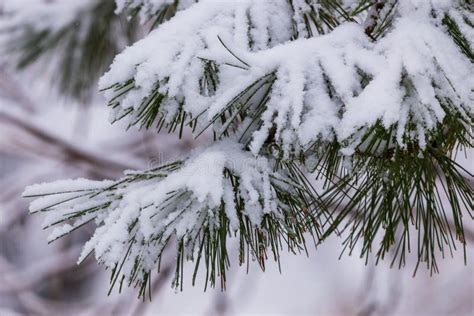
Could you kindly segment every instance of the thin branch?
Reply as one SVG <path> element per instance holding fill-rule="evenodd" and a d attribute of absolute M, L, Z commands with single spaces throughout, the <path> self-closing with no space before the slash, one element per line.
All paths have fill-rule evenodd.
<path fill-rule="evenodd" d="M 58 148 L 67 156 L 72 159 L 80 161 L 100 169 L 104 168 L 108 170 L 119 172 L 124 170 L 137 168 L 133 166 L 107 158 L 99 156 L 91 152 L 81 148 L 67 141 L 56 136 L 37 125 L 32 122 L 27 122 L 23 119 L 5 112 L 0 112 L 0 119 L 9 124 L 11 124 L 19 128 L 34 138 Z"/>

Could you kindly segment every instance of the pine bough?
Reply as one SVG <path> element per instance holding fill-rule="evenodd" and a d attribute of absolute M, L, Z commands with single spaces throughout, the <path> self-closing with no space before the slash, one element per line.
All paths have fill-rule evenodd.
<path fill-rule="evenodd" d="M 122 23 L 124 19 L 114 13 L 115 9 L 115 1 L 80 0 L 82 1 L 42 1 L 38 3 L 32 1 L 20 9 L 16 8 L 6 11 L 0 19 L 0 51 L 3 56 L 8 56 L 8 62 L 15 65 L 19 69 L 23 69 L 36 63 L 49 67 L 58 76 L 54 83 L 62 95 L 71 98 L 87 103 L 96 92 L 95 86 L 97 81 L 118 53 L 127 45 L 131 44 L 136 38 L 137 28 L 134 22 Z"/>
<path fill-rule="evenodd" d="M 474 93 L 474 13 L 471 1 L 449 0 L 258 0 L 222 1 L 120 0 L 117 10 L 140 15 L 143 20 L 157 18 L 160 24 L 144 38 L 117 56 L 109 71 L 100 79 L 100 88 L 105 92 L 113 122 L 125 120 L 128 125 L 180 133 L 187 127 L 197 136 L 212 130 L 215 142 L 184 159 L 148 171 L 128 172 L 122 180 L 99 182 L 81 180 L 32 185 L 23 195 L 36 198 L 29 210 L 46 214 L 45 227 L 55 227 L 50 237 L 50 242 L 94 220 L 99 227 L 84 248 L 81 260 L 94 251 L 97 260 L 113 270 L 112 285 L 125 283 L 138 286 L 142 296 L 150 282 L 151 273 L 159 264 L 164 247 L 172 239 L 177 245 L 175 286 L 182 287 L 182 271 L 185 258 L 196 263 L 193 281 L 200 266 L 206 265 L 206 281 L 214 285 L 219 276 L 221 286 L 225 288 L 226 270 L 230 264 L 227 249 L 228 238 L 236 237 L 240 240 L 240 262 L 252 257 L 264 268 L 266 259 L 272 254 L 276 261 L 283 246 L 294 252 L 305 251 L 305 237 L 311 236 L 316 245 L 334 233 L 345 236 L 344 249 L 361 251 L 363 257 L 375 252 L 377 259 L 392 257 L 392 264 L 404 265 L 414 239 L 417 262 L 437 272 L 436 257 L 461 245 L 465 249 L 464 220 L 473 220 L 471 174 L 455 162 L 455 153 L 471 148 Z"/>

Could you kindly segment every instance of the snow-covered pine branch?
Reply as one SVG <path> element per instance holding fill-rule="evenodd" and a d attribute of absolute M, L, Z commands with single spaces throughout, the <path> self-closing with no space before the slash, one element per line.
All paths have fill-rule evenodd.
<path fill-rule="evenodd" d="M 300 245 L 304 244 L 304 233 L 318 234 L 314 222 L 308 222 L 309 216 L 301 217 L 299 211 L 312 196 L 292 173 L 274 172 L 270 161 L 262 157 L 257 158 L 249 153 L 241 150 L 235 142 L 226 141 L 217 143 L 186 160 L 163 165 L 152 170 L 140 172 L 128 172 L 123 179 L 116 181 L 91 181 L 83 179 L 33 185 L 25 190 L 24 195 L 28 197 L 39 197 L 30 206 L 30 213 L 41 212 L 45 214 L 44 228 L 55 227 L 49 238 L 50 243 L 94 220 L 99 227 L 86 244 L 80 257 L 80 262 L 94 251 L 97 260 L 114 271 L 113 286 L 117 280 L 141 287 L 142 291 L 147 287 L 149 274 L 158 265 L 164 248 L 170 239 L 177 238 L 179 251 L 177 262 L 178 267 L 183 258 L 200 258 L 205 254 L 206 263 L 211 260 L 212 269 L 205 279 L 213 286 L 219 275 L 223 286 L 228 265 L 227 239 L 232 236 L 240 238 L 240 253 L 242 263 L 249 252 L 264 269 L 268 247 L 277 261 L 282 241 L 293 251 L 301 251 Z M 182 274 L 177 273 L 174 286 L 182 286 Z M 196 269 L 200 266 L 197 260 Z"/>
<path fill-rule="evenodd" d="M 47 224 L 68 222 L 72 213 L 80 215 L 74 225 L 68 223 L 52 234 L 53 239 L 94 218 L 100 226 L 84 252 L 95 250 L 98 260 L 114 268 L 114 281 L 121 272 L 127 281 L 145 286 L 169 236 L 178 236 L 178 276 L 183 259 L 217 244 L 222 248 L 204 251 L 205 261 L 214 260 L 220 250 L 218 267 L 206 265 L 207 270 L 225 277 L 227 263 L 226 236 L 237 228 L 242 244 L 258 259 L 270 247 L 278 259 L 279 237 L 297 249 L 304 246 L 303 231 L 322 232 L 317 243 L 341 229 L 348 234 L 345 249 L 354 250 L 358 240 L 362 242 L 361 255 L 368 256 L 375 247 L 377 236 L 382 240 L 374 251 L 381 260 L 389 253 L 403 265 L 410 246 L 410 230 L 418 230 L 417 259 L 436 271 L 437 254 L 456 247 L 456 239 L 465 246 L 463 218 L 472 219 L 472 189 L 465 175 L 472 176 L 453 160 L 458 149 L 471 148 L 474 93 L 471 4 L 462 0 L 380 0 L 249 0 L 229 1 L 202 0 L 171 14 L 172 18 L 116 57 L 110 69 L 99 82 L 111 109 L 111 121 L 125 120 L 131 125 L 181 132 L 188 125 L 197 137 L 208 128 L 213 130 L 216 144 L 156 173 L 138 172 L 104 189 L 92 184 L 88 193 L 72 193 L 47 184 L 26 189 L 26 195 L 54 195 L 53 205 L 44 209 L 53 215 Z M 177 1 L 119 1 L 118 10 L 138 9 L 143 16 L 162 11 L 163 6 L 178 5 Z M 210 161 L 219 172 L 198 172 L 198 166 Z M 52 197 L 46 197 L 32 203 L 34 210 L 44 208 Z M 325 185 L 316 189 L 306 177 L 310 172 Z M 252 159 L 265 160 L 265 166 L 255 165 Z M 236 157 L 246 163 L 231 164 Z M 252 235 L 261 238 L 256 245 Z"/>
<path fill-rule="evenodd" d="M 274 124 L 277 129 L 277 142 L 292 144 L 298 138 L 300 144 L 304 145 L 318 138 L 321 134 L 305 125 L 314 125 L 316 119 L 324 124 L 319 126 L 325 135 L 336 134 L 341 143 L 350 138 L 356 138 L 355 146 L 363 135 L 359 130 L 369 128 L 379 121 L 387 128 L 396 125 L 398 145 L 418 137 L 420 147 L 424 146 L 425 134 L 441 122 L 446 112 L 452 111 L 466 117 L 472 110 L 473 65 L 459 50 L 455 43 L 443 29 L 441 20 L 444 16 L 446 7 L 433 7 L 428 3 L 418 8 L 405 4 L 397 8 L 397 17 L 390 30 L 381 40 L 374 43 L 365 35 L 363 26 L 356 23 L 348 23 L 326 36 L 297 41 L 273 48 L 277 44 L 288 42 L 292 37 L 292 13 L 286 0 L 276 1 L 237 1 L 233 5 L 204 1 L 187 10 L 117 57 L 109 72 L 101 80 L 101 89 L 107 89 L 106 94 L 113 109 L 112 116 L 113 121 L 129 115 L 131 124 L 146 122 L 147 127 L 162 115 L 168 123 L 185 113 L 191 118 L 199 117 L 205 126 L 224 110 L 231 100 L 259 79 L 271 73 L 275 73 L 275 80 L 269 93 L 267 109 L 262 116 L 277 122 L 263 121 L 263 127 L 254 134 L 254 142 L 261 142 L 262 135 L 267 135 Z M 216 91 L 211 94 L 202 92 L 202 84 L 209 71 L 215 72 Z M 413 122 L 416 135 L 403 139 L 406 125 Z M 296 135 L 285 140 L 279 137 L 284 130 Z M 268 22 L 260 25 L 251 20 L 253 15 Z M 203 59 L 215 63 L 217 68 L 211 70 Z M 311 94 L 315 94 L 320 102 L 314 102 Z M 439 103 L 443 101 L 450 103 L 444 107 Z M 272 19 L 261 18 L 267 13 Z M 436 10 L 436 17 L 431 16 L 432 10 Z M 256 146 L 255 154 L 261 147 Z"/>

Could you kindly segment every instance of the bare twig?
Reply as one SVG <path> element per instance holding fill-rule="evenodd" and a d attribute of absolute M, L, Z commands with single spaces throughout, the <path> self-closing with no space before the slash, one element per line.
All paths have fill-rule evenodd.
<path fill-rule="evenodd" d="M 111 170 L 116 172 L 134 168 L 133 166 L 107 158 L 99 156 L 91 152 L 81 148 L 57 136 L 50 133 L 32 122 L 27 122 L 23 119 L 5 112 L 0 112 L 0 120 L 19 128 L 33 138 L 42 141 L 42 142 L 58 148 L 70 159 L 79 161 L 93 166 L 97 168 Z"/>

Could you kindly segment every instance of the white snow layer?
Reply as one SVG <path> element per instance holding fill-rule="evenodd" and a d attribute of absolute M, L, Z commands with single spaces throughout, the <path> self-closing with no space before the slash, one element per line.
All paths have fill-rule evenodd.
<path fill-rule="evenodd" d="M 409 121 L 416 125 L 417 135 L 412 135 L 423 148 L 425 135 L 443 119 L 445 112 L 439 101 L 449 99 L 452 109 L 462 114 L 472 112 L 474 81 L 474 65 L 461 52 L 439 23 L 444 13 L 450 11 L 459 21 L 459 2 L 443 0 L 419 1 L 413 0 L 401 1 L 397 8 L 393 27 L 384 38 L 374 43 L 364 32 L 363 26 L 357 23 L 344 23 L 329 34 L 309 39 L 302 38 L 292 42 L 292 22 L 299 23 L 298 13 L 306 10 L 304 1 L 296 1 L 298 12 L 293 12 L 286 0 L 203 1 L 179 13 L 171 20 L 119 55 L 99 83 L 102 89 L 134 79 L 134 89 L 118 97 L 120 108 L 114 110 L 112 119 L 116 119 L 132 109 L 136 110 L 143 100 L 157 88 L 167 98 L 161 111 L 169 118 L 176 114 L 184 101 L 183 110 L 195 116 L 201 115 L 201 124 L 205 125 L 237 95 L 260 77 L 274 72 L 276 76 L 262 119 L 261 127 L 253 133 L 252 152 L 258 153 L 271 128 L 277 127 L 276 139 L 284 148 L 307 145 L 317 140 L 352 140 L 344 152 L 349 155 L 359 143 L 362 131 L 380 122 L 387 128 L 396 126 L 398 144 L 403 146 L 405 127 Z M 199 82 L 203 75 L 203 63 L 200 58 L 213 59 L 219 66 L 219 86 L 216 93 L 211 96 L 201 93 Z M 117 97 L 117 92 L 110 89 L 104 93 L 109 100 Z M 362 87 L 362 74 L 371 81 Z M 465 22 L 461 27 L 470 28 Z M 472 34 L 472 27 L 465 33 Z"/>

